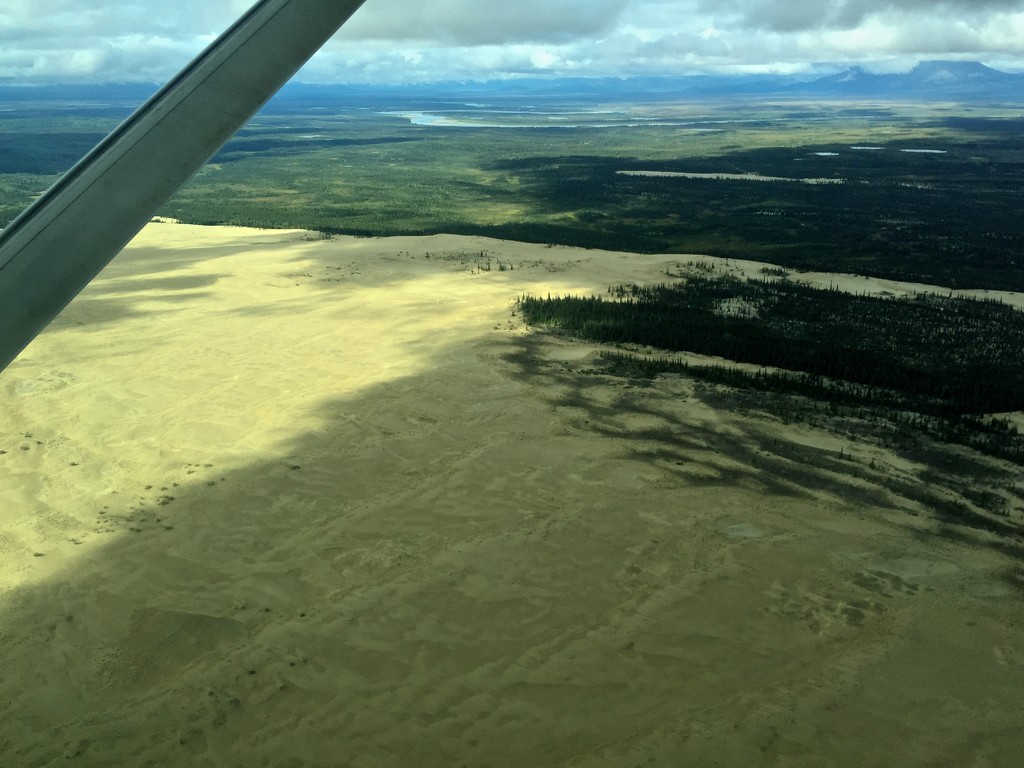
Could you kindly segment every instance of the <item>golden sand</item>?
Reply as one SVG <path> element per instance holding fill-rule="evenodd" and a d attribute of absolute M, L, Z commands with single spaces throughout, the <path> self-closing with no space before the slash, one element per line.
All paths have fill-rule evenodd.
<path fill-rule="evenodd" d="M 613 282 L 657 280 L 680 259 L 535 246 L 464 237 L 316 240 L 305 233 L 195 227 L 151 224 L 0 379 L 0 766 L 211 766 L 1012 766 L 1024 755 L 1024 577 L 998 540 L 984 533 L 945 527 L 889 480 L 913 481 L 919 468 L 872 444 L 715 407 L 685 380 L 666 378 L 647 388 L 585 373 L 594 348 L 530 334 L 511 312 L 520 293 L 603 291 Z"/>

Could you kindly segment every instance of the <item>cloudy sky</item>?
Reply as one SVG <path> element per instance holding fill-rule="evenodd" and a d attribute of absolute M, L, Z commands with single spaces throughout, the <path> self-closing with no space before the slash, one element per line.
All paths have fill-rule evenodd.
<path fill-rule="evenodd" d="M 298 76 L 304 81 L 383 83 L 553 75 L 588 76 L 714 72 L 820 73 L 855 62 L 880 72 L 907 69 L 920 59 L 971 59 L 1008 71 L 1024 71 L 1024 0 L 516 0 L 368 0 L 349 23 Z M 185 64 L 255 0 L 2 0 L 0 7 L 0 83 L 164 81 Z"/>

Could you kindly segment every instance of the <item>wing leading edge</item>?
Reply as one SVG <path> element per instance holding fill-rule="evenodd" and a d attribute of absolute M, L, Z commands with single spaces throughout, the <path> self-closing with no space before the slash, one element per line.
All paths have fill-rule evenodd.
<path fill-rule="evenodd" d="M 191 176 L 335 33 L 364 0 L 260 0 L 239 20 L 0 233 L 0 371 L 60 312 L 151 218 L 161 205 Z"/>

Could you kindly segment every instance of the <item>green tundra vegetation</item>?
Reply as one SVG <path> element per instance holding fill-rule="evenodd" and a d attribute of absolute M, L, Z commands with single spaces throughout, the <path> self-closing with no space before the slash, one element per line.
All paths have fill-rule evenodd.
<path fill-rule="evenodd" d="M 442 233 L 478 234 L 523 241 L 641 252 L 698 253 L 771 262 L 788 268 L 851 272 L 957 287 L 1024 290 L 1024 245 L 1017 216 L 1024 207 L 1024 148 L 1019 141 L 1020 118 L 1013 109 L 894 103 L 811 103 L 780 99 L 642 103 L 558 102 L 538 97 L 532 101 L 495 102 L 489 107 L 425 100 L 418 103 L 355 102 L 342 105 L 332 101 L 271 105 L 245 128 L 160 211 L 189 223 L 299 228 L 365 236 Z M 124 116 L 125 109 L 60 109 L 0 111 L 0 226 Z"/>

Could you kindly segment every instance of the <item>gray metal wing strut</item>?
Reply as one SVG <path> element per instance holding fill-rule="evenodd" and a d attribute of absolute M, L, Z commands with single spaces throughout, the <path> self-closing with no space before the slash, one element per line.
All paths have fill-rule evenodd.
<path fill-rule="evenodd" d="M 121 249 L 145 225 L 162 204 L 244 124 L 360 6 L 364 0 L 261 0 L 207 49 L 86 156 L 0 234 L 0 371 L 5 367 Z"/>

